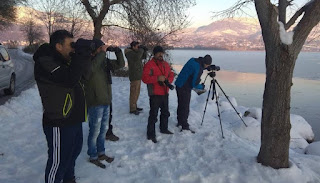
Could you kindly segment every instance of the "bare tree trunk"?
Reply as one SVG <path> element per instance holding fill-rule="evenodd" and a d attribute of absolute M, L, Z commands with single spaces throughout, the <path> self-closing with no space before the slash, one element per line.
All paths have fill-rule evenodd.
<path fill-rule="evenodd" d="M 278 169 L 279 168 L 285 168 L 289 167 L 289 155 L 290 133 L 291 126 L 290 121 L 290 100 L 293 72 L 297 57 L 300 52 L 305 41 L 312 29 L 320 20 L 320 0 L 315 0 L 311 3 L 304 6 L 302 11 L 298 11 L 296 16 L 286 24 L 285 13 L 281 12 L 278 14 L 277 10 L 286 12 L 285 11 L 288 1 L 284 0 L 279 0 L 281 6 L 278 8 L 273 5 L 269 0 L 255 0 L 255 4 L 261 28 L 266 51 L 266 78 L 265 89 L 263 99 L 263 104 L 261 132 L 261 145 L 257 160 L 264 165 Z M 279 20 L 282 21 L 285 27 L 289 28 L 302 13 L 301 12 L 304 12 L 304 16 L 295 28 L 292 44 L 286 45 L 280 41 L 279 26 L 277 20 L 280 14 Z"/>

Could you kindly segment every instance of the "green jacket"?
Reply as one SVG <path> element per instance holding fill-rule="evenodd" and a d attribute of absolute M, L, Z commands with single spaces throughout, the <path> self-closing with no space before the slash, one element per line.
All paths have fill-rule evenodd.
<path fill-rule="evenodd" d="M 128 61 L 129 75 L 129 77 L 130 81 L 141 80 L 142 76 L 143 67 L 142 60 L 146 58 L 146 51 L 143 50 L 145 49 L 140 48 L 136 51 L 130 48 L 126 48 L 125 51 L 125 55 Z"/>
<path fill-rule="evenodd" d="M 124 57 L 122 51 L 115 53 L 117 58 L 116 60 L 111 60 L 106 58 L 106 52 L 100 52 L 94 57 L 92 61 L 91 72 L 90 72 L 87 80 L 84 80 L 85 92 L 86 100 L 88 108 L 89 107 L 104 105 L 110 105 L 112 100 L 112 92 L 111 85 L 112 83 L 111 78 L 111 74 L 110 72 L 121 68 L 125 66 Z"/>

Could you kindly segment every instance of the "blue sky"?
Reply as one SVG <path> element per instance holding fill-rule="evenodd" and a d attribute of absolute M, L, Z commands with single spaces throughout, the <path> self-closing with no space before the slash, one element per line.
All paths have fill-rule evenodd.
<path fill-rule="evenodd" d="M 210 24 L 211 23 L 216 20 L 217 20 L 217 18 L 213 19 L 212 17 L 212 13 L 210 12 L 216 11 L 220 11 L 228 8 L 235 4 L 236 1 L 237 3 L 237 0 L 197 0 L 196 2 L 196 6 L 192 7 L 189 12 L 190 16 L 191 23 L 191 27 L 197 27 Z M 295 3 L 300 7 L 302 3 L 303 4 L 310 0 L 295 0 L 294 3 Z M 254 6 L 253 2 L 251 6 L 251 12 L 249 12 L 253 15 L 256 15 L 254 7 Z M 277 0 L 272 0 L 273 3 Z M 297 6 L 292 7 L 297 9 Z"/>

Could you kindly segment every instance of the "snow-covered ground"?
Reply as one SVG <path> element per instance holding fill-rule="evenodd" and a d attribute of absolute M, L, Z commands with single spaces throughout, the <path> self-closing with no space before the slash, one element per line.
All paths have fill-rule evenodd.
<path fill-rule="evenodd" d="M 263 166 L 255 161 L 260 147 L 260 131 L 261 109 L 238 106 L 235 98 L 230 99 L 242 116 L 248 109 L 250 113 L 243 118 L 248 127 L 244 125 L 229 103 L 221 97 L 219 101 L 224 135 L 224 140 L 221 136 L 220 124 L 217 115 L 217 109 L 215 101 L 209 100 L 203 126 L 200 125 L 207 97 L 207 93 L 199 96 L 193 92 L 190 107 L 189 123 L 196 133 L 182 132 L 176 126 L 176 119 L 177 99 L 175 91 L 170 91 L 169 105 L 171 114 L 169 121 L 169 128 L 175 135 L 165 135 L 159 133 L 158 122 L 156 127 L 158 143 L 154 144 L 146 139 L 146 130 L 149 106 L 149 101 L 145 84 L 142 84 L 141 93 L 138 103 L 140 107 L 144 107 L 144 112 L 137 116 L 129 114 L 129 78 L 113 78 L 113 115 L 114 133 L 121 138 L 118 142 L 106 142 L 106 154 L 115 157 L 114 163 L 108 164 L 106 169 L 102 169 L 88 162 L 87 149 L 88 123 L 83 123 L 84 141 L 82 152 L 77 160 L 76 169 L 77 183 L 93 183 L 118 182 L 125 183 L 137 182 L 141 183 L 145 182 L 162 183 L 172 182 L 195 183 L 246 183 L 250 182 L 313 183 L 320 182 L 320 144 L 315 143 L 308 147 L 306 139 L 313 140 L 313 133 L 311 127 L 301 116 L 291 115 L 292 128 L 291 133 L 290 168 L 277 170 Z M 21 95 L 12 99 L 0 107 L 0 183 L 44 183 L 44 171 L 47 158 L 47 147 L 45 137 L 42 128 L 42 107 L 37 87 L 34 87 L 21 93 Z M 308 154 L 304 154 L 306 146 Z"/>

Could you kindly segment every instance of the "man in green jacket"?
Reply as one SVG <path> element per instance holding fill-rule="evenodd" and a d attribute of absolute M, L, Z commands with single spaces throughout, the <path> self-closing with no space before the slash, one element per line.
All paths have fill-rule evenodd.
<path fill-rule="evenodd" d="M 102 168 L 107 167 L 100 161 L 104 160 L 111 164 L 114 158 L 105 155 L 105 148 L 104 144 L 105 138 L 107 131 L 107 127 L 109 115 L 109 108 L 111 104 L 112 99 L 111 78 L 111 71 L 122 68 L 125 64 L 123 54 L 120 48 L 116 47 L 108 47 L 100 40 L 94 39 L 96 46 L 99 47 L 95 53 L 92 61 L 91 70 L 89 74 L 88 79 L 84 82 L 85 86 L 86 100 L 88 106 L 89 122 L 88 150 L 87 154 L 89 155 L 89 161 L 94 164 Z M 115 60 L 111 60 L 106 58 L 106 52 L 107 50 L 115 52 L 117 59 Z"/>
<path fill-rule="evenodd" d="M 136 41 L 134 41 L 130 44 L 130 48 L 125 49 L 125 55 L 128 61 L 129 74 L 130 86 L 130 100 L 129 98 L 130 113 L 133 114 L 138 115 L 140 110 L 141 112 L 143 109 L 137 107 L 137 102 L 139 97 L 140 91 L 141 81 L 143 68 L 142 59 L 146 59 L 146 54 L 147 50 L 145 46 L 140 45 L 140 43 Z"/>

